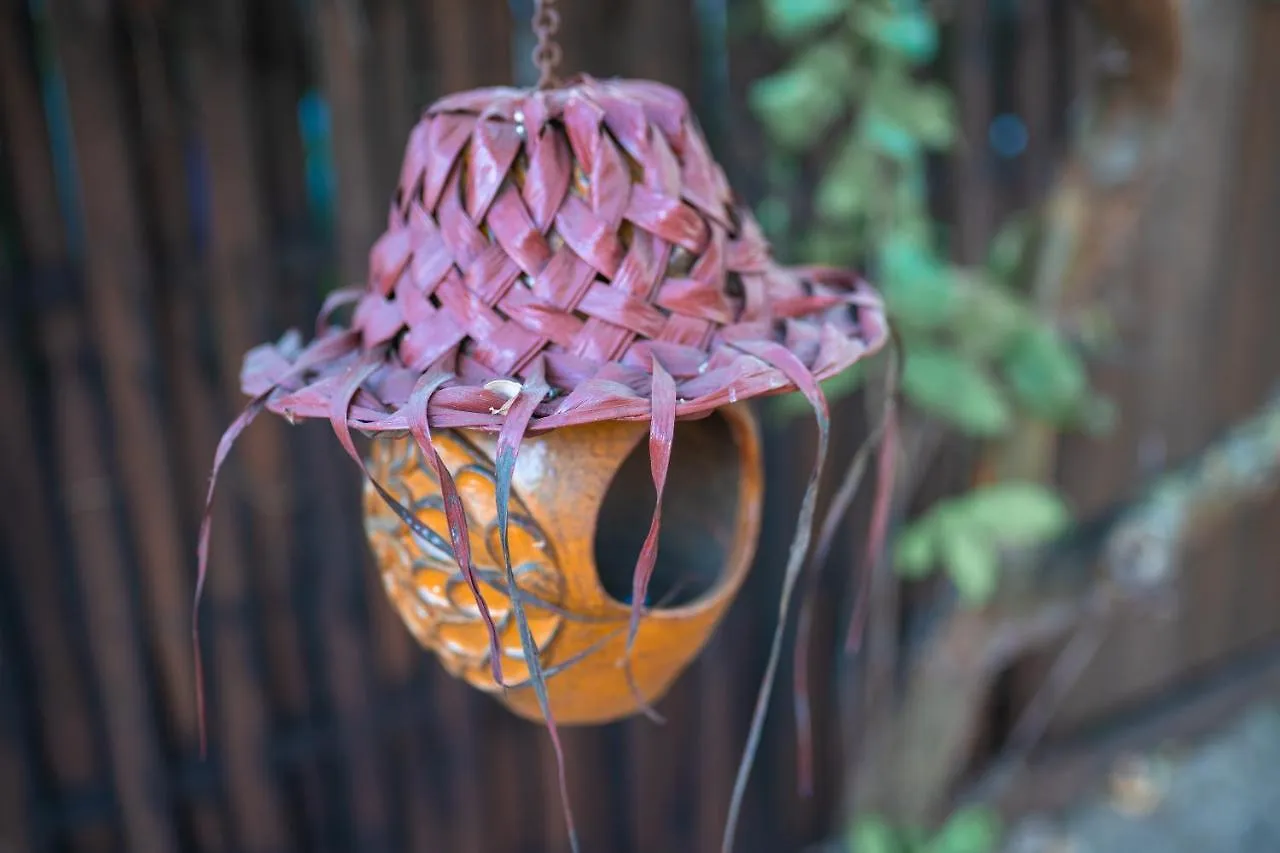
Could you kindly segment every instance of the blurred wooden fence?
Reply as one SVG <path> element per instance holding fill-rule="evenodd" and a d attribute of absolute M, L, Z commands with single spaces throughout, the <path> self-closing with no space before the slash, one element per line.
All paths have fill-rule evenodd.
<path fill-rule="evenodd" d="M 212 737 L 209 759 L 199 758 L 189 641 L 195 526 L 217 435 L 243 403 L 236 378 L 245 348 L 310 320 L 329 286 L 359 280 L 415 114 L 436 95 L 467 86 L 529 80 L 526 2 L 499 0 L 217 0 L 0 0 L 0 491 L 0 851 L 421 851 L 511 853 L 566 849 L 545 735 L 444 676 L 395 619 L 371 571 L 359 525 L 358 478 L 325 429 L 259 421 L 238 448 L 221 490 L 205 615 Z M 707 653 L 662 704 L 666 727 L 642 721 L 566 733 L 570 786 L 586 848 L 595 852 L 715 850 L 774 616 L 776 584 L 790 533 L 781 520 L 767 526 L 753 578 Z M 1079 13 L 1066 1 L 1020 2 L 954 2 L 941 71 L 962 99 L 965 145 L 939 170 L 939 213 L 954 224 L 956 256 L 975 261 L 1000 218 L 1040 197 L 1061 154 L 1074 101 L 1097 52 Z M 756 3 L 719 0 L 560 0 L 567 68 L 657 78 L 687 91 L 732 179 L 747 199 L 758 195 L 761 143 L 745 108 L 744 87 L 781 58 L 758 34 Z M 1233 288 L 1187 289 L 1185 303 L 1214 321 L 1220 341 L 1246 327 L 1211 368 L 1191 357 L 1143 416 L 1149 423 L 1185 413 L 1173 388 L 1185 379 L 1218 384 L 1169 449 L 1180 454 L 1248 402 L 1267 373 L 1250 359 L 1275 358 L 1276 261 L 1278 131 L 1274 118 L 1215 155 L 1221 173 L 1236 158 L 1265 170 L 1271 193 L 1244 183 L 1204 217 Z M 831 683 L 817 683 L 818 793 L 808 801 L 796 796 L 789 704 L 779 697 L 744 811 L 741 851 L 792 851 L 832 830 L 841 769 Z M 1256 639 L 1269 612 L 1224 564 L 1275 561 L 1275 531 L 1256 522 L 1215 558 L 1196 661 L 1236 649 L 1243 640 L 1224 610 L 1229 599 L 1259 612 L 1246 639 Z M 811 448 L 809 425 L 769 433 L 767 519 L 790 519 Z M 834 588 L 820 615 L 814 671 L 833 672 L 840 585 L 857 556 L 855 524 L 829 566 Z M 1067 718 L 1079 721 L 1124 701 L 1132 672 L 1111 660 Z M 1019 115 L 1029 135 L 1026 149 L 999 157 L 986 142 L 993 117 Z M 1275 40 L 1256 60 L 1269 76 L 1233 88 L 1259 109 L 1280 86 Z M 1133 434 L 1108 444 L 1106 495 L 1131 481 Z M 1091 493 L 1094 447 L 1079 447 L 1066 479 Z M 1235 255 L 1223 221 L 1229 208 L 1255 254 Z M 1210 346 L 1203 330 L 1181 313 L 1187 348 Z M 845 456 L 857 440 L 856 421 L 837 442 Z M 1161 677 L 1174 679 L 1181 659 L 1170 650 Z M 1277 7 L 1257 8 L 1274 37 Z M 1178 276 L 1172 257 L 1146 274 Z M 1121 408 L 1146 385 L 1122 386 Z M 1254 304 L 1270 275 L 1271 302 Z"/>

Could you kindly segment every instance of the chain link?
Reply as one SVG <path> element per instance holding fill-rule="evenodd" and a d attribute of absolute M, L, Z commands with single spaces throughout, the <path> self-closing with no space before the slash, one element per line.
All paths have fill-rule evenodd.
<path fill-rule="evenodd" d="M 532 53 L 532 59 L 539 72 L 538 88 L 548 88 L 556 84 L 555 72 L 562 58 L 561 46 L 553 39 L 560 26 L 560 15 L 554 7 L 555 0 L 535 0 L 535 10 L 532 20 L 532 28 L 537 40 L 536 45 Z"/>

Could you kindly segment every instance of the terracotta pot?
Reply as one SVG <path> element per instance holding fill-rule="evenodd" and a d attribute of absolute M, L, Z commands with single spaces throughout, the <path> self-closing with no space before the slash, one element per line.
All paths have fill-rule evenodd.
<path fill-rule="evenodd" d="M 743 583 L 754 552 L 760 523 L 762 476 L 758 431 L 750 410 L 741 404 L 720 409 L 704 419 L 678 422 L 665 494 L 657 565 L 631 658 L 634 691 L 623 668 L 633 566 L 649 527 L 654 495 L 649 469 L 647 423 L 612 421 L 558 429 L 524 439 L 514 474 L 509 529 L 512 560 L 542 664 L 556 722 L 568 724 L 605 723 L 640 711 L 637 694 L 650 704 L 658 700 L 706 643 Z M 428 539 L 416 537 L 368 485 L 365 497 L 366 529 L 389 597 L 418 642 L 435 654 L 450 673 L 495 696 L 521 716 L 542 721 L 507 595 L 496 521 L 493 432 L 463 430 L 437 432 L 435 446 L 454 477 L 466 511 L 473 559 L 485 600 L 500 631 L 504 688 L 492 679 L 487 631 L 452 553 L 438 482 L 410 436 L 375 440 L 369 469 L 435 534 Z"/>

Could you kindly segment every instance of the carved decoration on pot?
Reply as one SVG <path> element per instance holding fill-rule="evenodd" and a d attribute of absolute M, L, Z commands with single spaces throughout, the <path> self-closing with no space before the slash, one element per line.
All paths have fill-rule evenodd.
<path fill-rule="evenodd" d="M 664 500 L 664 522 L 648 599 L 652 603 L 638 627 L 632 651 L 631 682 L 618 663 L 626 658 L 632 574 L 652 509 L 647 455 L 639 451 L 646 432 L 643 424 L 619 422 L 568 427 L 526 439 L 514 470 L 508 522 L 511 558 L 527 621 L 544 670 L 553 717 L 561 724 L 601 723 L 627 716 L 656 701 L 703 646 L 747 575 L 759 527 L 762 473 L 755 422 L 746 407 L 731 406 L 705 419 L 679 424 Z M 370 485 L 365 494 L 366 529 L 389 597 L 419 643 L 435 653 L 448 672 L 495 696 L 521 716 L 542 719 L 507 593 L 495 505 L 494 441 L 491 434 L 470 430 L 444 433 L 432 443 L 453 476 L 466 514 L 472 560 L 500 640 L 504 686 L 493 678 L 486 627 L 454 557 L 438 479 L 412 438 L 375 441 L 370 467 L 373 478 L 395 486 L 397 498 L 421 520 L 428 533 L 419 535 L 407 528 Z"/>
<path fill-rule="evenodd" d="M 248 353 L 240 381 L 252 402 L 226 433 L 215 458 L 214 477 L 237 435 L 264 409 L 294 422 L 324 418 L 366 477 L 364 509 L 368 537 L 390 599 L 414 637 L 453 674 L 528 718 L 554 723 L 599 723 L 648 710 L 703 647 L 745 579 L 760 524 L 762 481 L 759 440 L 748 400 L 801 390 L 813 404 L 822 437 L 786 573 L 785 602 L 807 543 L 828 423 L 819 383 L 883 347 L 888 331 L 881 300 L 855 273 L 821 267 L 787 268 L 777 263 L 749 210 L 737 203 L 683 96 L 657 82 L 579 78 L 560 84 L 550 80 L 546 27 L 538 31 L 544 82 L 538 89 L 490 88 L 449 95 L 428 108 L 410 135 L 384 233 L 372 247 L 367 282 L 328 297 L 310 343 L 295 331 Z M 207 560 L 208 511 L 199 546 L 201 580 Z M 373 438 L 368 460 L 356 449 L 353 432 Z M 354 308 L 345 324 L 334 320 L 343 307 Z"/>

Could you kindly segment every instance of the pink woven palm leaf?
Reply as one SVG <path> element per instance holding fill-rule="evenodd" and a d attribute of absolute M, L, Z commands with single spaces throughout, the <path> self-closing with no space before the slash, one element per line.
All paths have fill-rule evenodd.
<path fill-rule="evenodd" d="M 796 389 L 778 353 L 789 352 L 815 380 L 830 377 L 884 344 L 886 327 L 880 301 L 870 288 L 851 273 L 828 269 L 785 269 L 776 264 L 757 224 L 736 202 L 682 95 L 655 82 L 583 80 L 551 90 L 484 89 L 453 95 L 432 105 L 411 133 L 386 231 L 373 247 L 366 286 L 337 293 L 328 304 L 315 347 L 328 342 L 331 352 L 302 371 L 293 369 L 302 351 L 296 336 L 251 352 L 242 379 L 251 396 L 273 391 L 267 407 L 291 419 L 329 417 L 334 393 L 355 359 L 377 349 L 386 356 L 355 395 L 349 425 L 366 432 L 407 430 L 404 407 L 419 376 L 440 362 L 456 375 L 431 397 L 428 416 L 432 426 L 501 429 L 509 392 L 485 385 L 502 378 L 524 382 L 537 364 L 551 390 L 528 421 L 531 432 L 601 420 L 648 420 L 655 358 L 674 379 L 677 418 L 701 415 L 738 400 Z M 355 301 L 354 318 L 346 331 L 327 329 L 328 310 Z"/>

